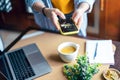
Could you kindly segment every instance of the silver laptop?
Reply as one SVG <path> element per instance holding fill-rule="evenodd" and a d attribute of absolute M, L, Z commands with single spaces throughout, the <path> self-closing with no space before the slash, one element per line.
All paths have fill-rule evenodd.
<path fill-rule="evenodd" d="M 5 77 L 6 75 L 7 80 L 32 80 L 38 77 L 48 73 L 51 72 L 51 68 L 47 61 L 45 59 L 42 55 L 36 44 L 32 43 L 34 44 L 30 44 L 15 50 L 8 52 L 1 56 L 0 57 L 0 70 Z"/>

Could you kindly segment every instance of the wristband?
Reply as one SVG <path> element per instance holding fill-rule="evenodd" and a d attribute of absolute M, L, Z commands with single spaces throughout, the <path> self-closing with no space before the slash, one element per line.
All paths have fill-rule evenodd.
<path fill-rule="evenodd" d="M 45 11 L 44 13 L 45 8 L 47 8 L 47 7 L 43 7 L 42 9 L 42 13 L 45 17 L 46 16 Z"/>

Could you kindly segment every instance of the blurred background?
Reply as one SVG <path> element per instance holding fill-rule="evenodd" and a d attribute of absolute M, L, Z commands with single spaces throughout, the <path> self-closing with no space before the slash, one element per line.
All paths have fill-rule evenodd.
<path fill-rule="evenodd" d="M 88 25 L 87 32 L 88 36 L 100 38 L 105 39 L 111 39 L 115 41 L 120 41 L 120 2 L 119 4 L 118 0 L 96 0 L 95 5 L 94 3 L 94 7 L 91 14 L 90 12 L 88 15 Z M 29 26 L 39 27 L 35 24 L 33 15 L 30 9 L 31 8 L 26 7 L 25 2 L 24 0 L 5 0 L 8 5 L 9 2 L 9 7 L 11 3 L 11 8 L 5 11 L 0 11 L 0 35 L 3 36 L 4 40 L 7 40 L 4 42 L 9 42 L 11 40 L 12 42 L 13 37 L 17 37 L 19 33 Z M 4 0 L 0 0 L 2 1 Z"/>

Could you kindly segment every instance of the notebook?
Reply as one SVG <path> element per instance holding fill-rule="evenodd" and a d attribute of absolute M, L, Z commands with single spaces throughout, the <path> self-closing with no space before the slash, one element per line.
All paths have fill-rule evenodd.
<path fill-rule="evenodd" d="M 18 49 L 12 50 L 14 51 L 6 52 L 4 55 L 0 56 L 0 76 L 4 75 L 3 77 L 8 79 L 5 80 L 32 80 L 38 77 L 46 74 L 50 72 L 51 72 L 51 68 L 47 61 L 45 59 L 35 43 L 31 44 L 30 44 L 22 47 Z"/>
<path fill-rule="evenodd" d="M 114 53 L 112 45 L 112 40 L 87 40 L 86 43 L 86 52 L 89 59 L 90 64 L 91 63 L 95 63 L 108 64 L 114 65 Z"/>

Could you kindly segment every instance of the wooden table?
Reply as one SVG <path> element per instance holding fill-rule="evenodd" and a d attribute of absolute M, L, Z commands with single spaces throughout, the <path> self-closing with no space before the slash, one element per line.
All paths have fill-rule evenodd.
<path fill-rule="evenodd" d="M 40 77 L 39 77 L 34 80 L 67 80 L 63 73 L 62 68 L 63 70 L 63 65 L 68 63 L 63 62 L 58 55 L 57 48 L 59 44 L 63 42 L 70 41 L 74 42 L 80 45 L 79 54 L 80 55 L 84 55 L 85 51 L 85 43 L 86 39 L 76 37 L 70 36 L 64 36 L 59 34 L 55 34 L 46 32 L 40 35 L 34 36 L 33 37 L 21 40 L 16 44 L 15 45 L 12 49 L 18 48 L 24 46 L 28 44 L 35 43 L 36 43 L 38 47 L 42 53 L 43 55 L 50 65 L 52 69 L 52 72 L 49 73 Z M 95 74 L 92 79 L 93 80 L 104 80 L 102 76 L 102 74 L 104 70 L 109 68 L 109 65 L 101 65 L 103 66 L 99 67 L 100 69 L 99 73 Z"/>

